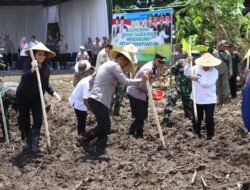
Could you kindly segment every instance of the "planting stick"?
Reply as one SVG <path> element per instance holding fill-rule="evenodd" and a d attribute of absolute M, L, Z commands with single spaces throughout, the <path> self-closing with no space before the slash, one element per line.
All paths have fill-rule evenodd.
<path fill-rule="evenodd" d="M 164 140 L 162 131 L 159 120 L 156 110 L 152 94 L 152 91 L 148 80 L 147 79 L 146 83 L 148 94 L 150 102 L 151 107 L 153 111 L 154 118 L 157 126 L 160 138 L 160 139 L 162 142 L 163 147 L 165 147 L 165 142 Z"/>

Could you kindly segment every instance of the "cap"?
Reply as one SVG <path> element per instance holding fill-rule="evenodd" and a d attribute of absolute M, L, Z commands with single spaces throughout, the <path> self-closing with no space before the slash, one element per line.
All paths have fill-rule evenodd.
<path fill-rule="evenodd" d="M 228 47 L 231 45 L 227 42 L 229 41 L 223 40 L 221 40 L 218 45 L 220 46 L 220 45 Z"/>
<path fill-rule="evenodd" d="M 163 53 L 159 52 L 158 51 L 155 55 L 155 58 L 158 60 L 160 64 L 165 64 L 166 63 L 165 58 L 166 60 L 166 57 Z"/>
<path fill-rule="evenodd" d="M 191 51 L 191 56 L 195 58 L 199 57 L 201 55 L 200 52 L 201 51 Z"/>
<path fill-rule="evenodd" d="M 80 49 L 85 50 L 85 47 L 84 46 L 80 46 Z"/>

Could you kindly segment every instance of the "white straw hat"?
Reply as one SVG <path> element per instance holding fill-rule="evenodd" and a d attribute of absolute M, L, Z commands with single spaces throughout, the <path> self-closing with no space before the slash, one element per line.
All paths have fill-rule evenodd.
<path fill-rule="evenodd" d="M 79 70 L 79 69 L 83 71 L 84 72 L 88 71 L 90 69 L 91 65 L 89 61 L 87 60 L 81 60 L 77 62 L 74 67 L 75 72 L 77 72 L 78 74 Z"/>
<path fill-rule="evenodd" d="M 37 51 L 45 51 L 47 54 L 47 58 L 52 58 L 56 56 L 56 54 L 45 46 L 44 44 L 40 42 L 41 43 L 39 43 L 31 48 L 26 50 L 25 49 L 25 54 L 29 56 L 30 56 L 30 49 Z"/>
<path fill-rule="evenodd" d="M 127 72 L 133 72 L 135 71 L 133 61 L 131 60 L 133 60 L 128 52 L 124 51 L 112 50 L 109 52 L 109 56 L 111 60 L 112 59 L 114 60 L 118 54 L 122 54 L 123 55 L 128 59 L 129 63 L 123 70 Z"/>
<path fill-rule="evenodd" d="M 123 48 L 123 51 L 126 51 L 130 53 L 137 53 L 138 51 L 137 47 L 132 44 L 127 44 L 129 45 L 125 45 Z"/>
<path fill-rule="evenodd" d="M 204 53 L 201 57 L 196 59 L 195 61 L 196 65 L 198 65 L 206 67 L 212 67 L 217 66 L 221 64 L 221 60 L 213 56 L 212 54 L 208 53 Z"/>
<path fill-rule="evenodd" d="M 85 50 L 85 46 L 80 46 L 79 49 Z"/>

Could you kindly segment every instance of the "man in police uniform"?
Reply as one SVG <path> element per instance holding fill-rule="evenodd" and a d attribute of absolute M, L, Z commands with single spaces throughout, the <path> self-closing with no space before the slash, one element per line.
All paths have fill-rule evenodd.
<path fill-rule="evenodd" d="M 147 117 L 148 113 L 148 99 L 146 83 L 140 83 L 142 84 L 137 84 L 130 86 L 127 88 L 127 92 L 130 103 L 130 105 L 132 113 L 134 120 L 131 125 L 129 131 L 129 135 L 131 135 L 135 137 L 136 138 L 143 138 L 143 133 L 144 121 Z M 138 79 L 145 74 L 149 74 L 149 81 L 151 81 L 152 82 L 154 77 L 157 76 L 158 68 L 159 68 L 163 67 L 166 63 L 165 61 L 166 57 L 165 55 L 159 52 L 155 54 L 155 58 L 151 61 L 142 66 L 135 76 L 135 79 Z"/>

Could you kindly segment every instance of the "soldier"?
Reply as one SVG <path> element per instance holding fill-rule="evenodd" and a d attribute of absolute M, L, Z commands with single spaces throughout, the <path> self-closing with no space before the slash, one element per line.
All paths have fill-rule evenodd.
<path fill-rule="evenodd" d="M 10 136 L 9 130 L 10 128 L 10 120 L 12 121 L 16 119 L 18 115 L 17 109 L 16 106 L 16 91 L 18 84 L 19 83 L 11 82 L 3 82 L 5 83 L 0 83 L 0 90 L 3 102 L 3 104 L 6 120 L 7 128 L 9 136 Z M 0 114 L 0 122 L 1 128 L 3 132 L 3 138 L 5 139 L 4 127 L 3 125 L 2 114 Z M 10 111 L 11 109 L 15 112 L 16 113 L 14 113 Z M 24 136 L 22 133 L 22 138 L 23 140 Z M 11 114 L 12 113 L 14 114 Z"/>
<path fill-rule="evenodd" d="M 218 105 L 219 104 L 221 105 L 226 102 L 230 96 L 229 81 L 233 73 L 232 72 L 232 58 L 230 54 L 226 49 L 230 46 L 226 40 L 222 40 L 218 45 L 217 50 L 214 51 L 213 54 L 216 58 L 220 59 L 222 62 L 220 65 L 215 67 L 218 71 L 219 73 L 219 77 L 216 84 L 216 93 L 219 99 Z"/>
<path fill-rule="evenodd" d="M 165 76 L 169 74 L 173 74 L 175 77 L 175 83 L 170 90 L 170 91 L 167 96 L 167 103 L 164 110 L 164 115 L 163 124 L 167 126 L 168 126 L 170 119 L 171 114 L 176 105 L 177 100 L 181 97 L 184 111 L 185 118 L 192 120 L 192 101 L 190 100 L 190 96 L 192 89 L 192 84 L 190 78 L 184 75 L 184 66 L 188 63 L 188 59 L 179 59 L 171 68 L 167 70 L 167 72 L 163 75 Z M 195 59 L 200 56 L 200 52 L 196 51 L 193 51 L 191 55 Z"/>
<path fill-rule="evenodd" d="M 116 85 L 115 93 L 114 106 L 114 111 L 113 115 L 115 116 L 119 116 L 120 114 L 120 110 L 121 104 L 124 94 L 125 89 L 123 84 L 122 86 L 122 84 L 118 82 Z M 133 44 L 129 44 L 123 47 L 123 51 L 124 51 L 128 52 L 132 60 L 132 62 L 136 69 L 136 66 L 138 62 L 136 55 L 136 54 L 138 50 Z"/>

